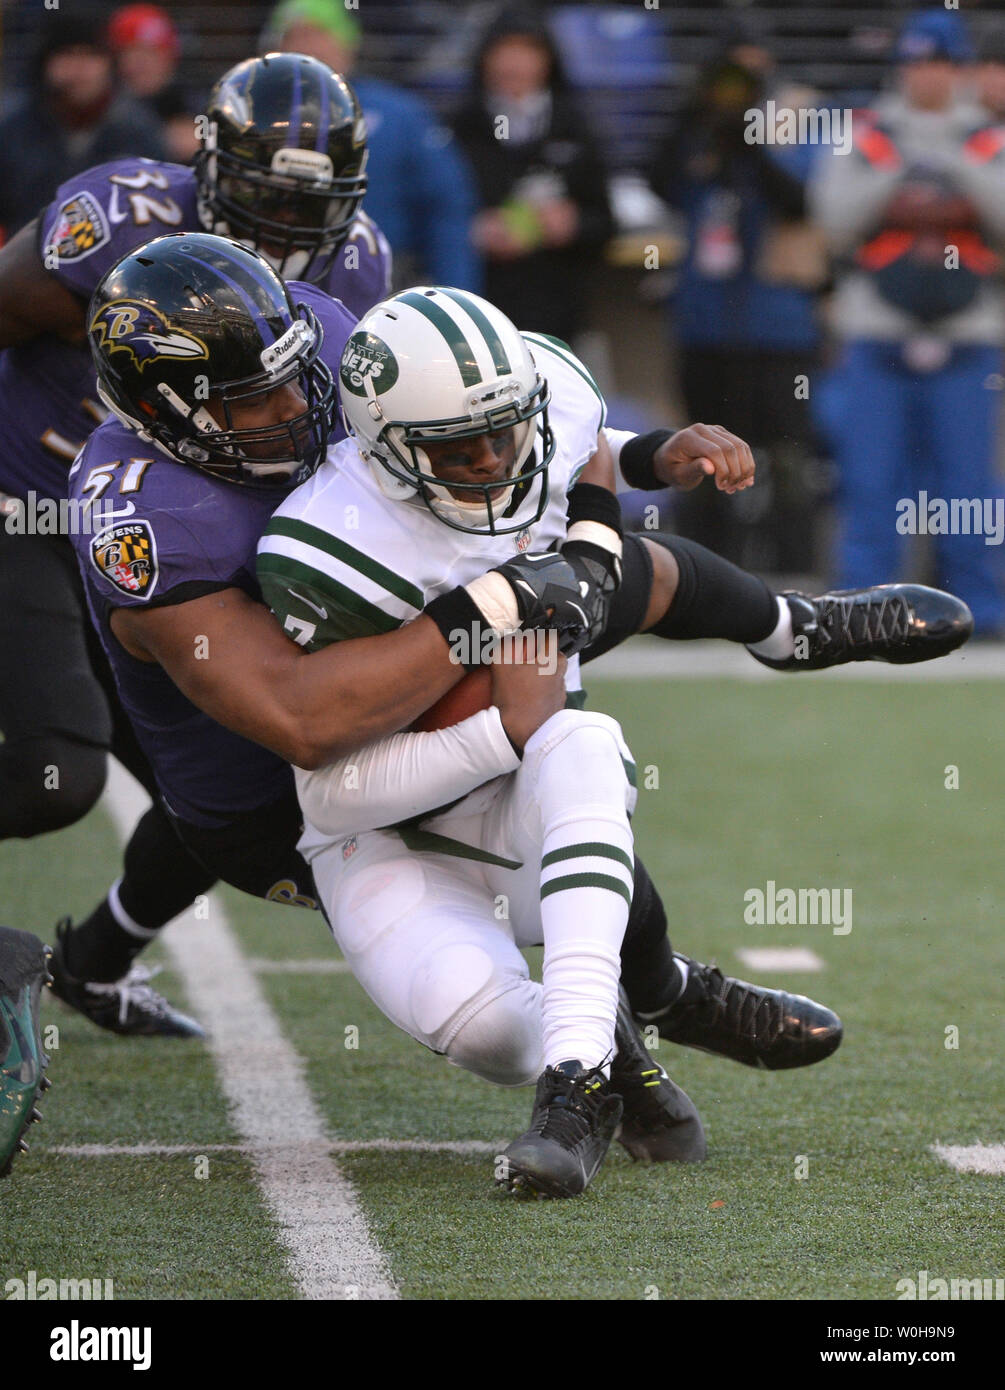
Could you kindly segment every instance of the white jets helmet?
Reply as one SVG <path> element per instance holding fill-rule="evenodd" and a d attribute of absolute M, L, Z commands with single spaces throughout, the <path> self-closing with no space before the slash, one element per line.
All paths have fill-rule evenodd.
<path fill-rule="evenodd" d="M 522 336 L 506 316 L 488 302 L 469 292 L 446 287 L 415 287 L 377 304 L 363 316 L 347 343 L 340 364 L 341 400 L 346 424 L 385 495 L 400 500 L 420 500 L 446 525 L 465 532 L 499 535 L 522 530 L 541 518 L 548 501 L 548 468 L 556 449 L 548 418 L 549 391 Z M 514 461 L 504 481 L 451 483 L 449 488 L 434 476 L 424 445 L 502 431 L 514 427 L 516 448 Z"/>

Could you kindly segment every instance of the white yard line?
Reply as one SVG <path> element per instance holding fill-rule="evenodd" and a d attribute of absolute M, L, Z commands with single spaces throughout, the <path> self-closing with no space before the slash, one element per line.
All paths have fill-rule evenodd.
<path fill-rule="evenodd" d="M 167 930 L 163 941 L 184 984 L 193 1012 L 209 1029 L 209 1045 L 234 1126 L 242 1137 L 266 1204 L 279 1225 L 279 1237 L 288 1250 L 290 1266 L 305 1299 L 392 1299 L 398 1297 L 385 1257 L 370 1233 L 354 1189 L 329 1156 L 331 1146 L 323 1118 L 305 1080 L 303 1062 L 284 1034 L 238 944 L 221 901 L 214 896 L 209 920 L 197 921 L 189 912 Z M 148 803 L 145 791 L 111 759 L 107 801 L 121 838 L 125 840 Z"/>
<path fill-rule="evenodd" d="M 256 957 L 248 957 L 247 965 L 257 974 L 338 974 L 349 973 L 349 966 L 345 960 L 335 957 L 329 958 L 275 959 Z"/>
<path fill-rule="evenodd" d="M 90 1158 L 196 1156 L 217 1153 L 234 1153 L 254 1155 L 254 1144 L 173 1144 L 139 1143 L 135 1144 L 87 1144 L 54 1146 L 45 1151 L 59 1156 Z M 349 1154 L 379 1152 L 449 1153 L 463 1156 L 501 1153 L 510 1141 L 505 1139 L 492 1142 L 478 1140 L 460 1141 L 401 1140 L 379 1138 L 371 1140 L 347 1141 L 325 1140 L 318 1147 L 318 1151 L 324 1153 Z"/>
<path fill-rule="evenodd" d="M 808 947 L 764 947 L 762 948 L 741 948 L 736 951 L 737 956 L 748 969 L 762 972 L 785 971 L 796 973 L 821 971 L 824 967 L 824 961 Z"/>
<path fill-rule="evenodd" d="M 959 1146 L 934 1144 L 931 1150 L 941 1159 L 958 1171 L 996 1176 L 1005 1176 L 1005 1143 L 990 1144 L 976 1143 L 978 1144 Z"/>
<path fill-rule="evenodd" d="M 853 663 L 818 673 L 779 673 L 758 663 L 742 646 L 724 641 L 677 642 L 642 636 L 583 666 L 582 679 L 588 690 L 593 680 L 620 679 L 670 680 L 723 678 L 745 682 L 807 680 L 845 680 L 882 682 L 1000 680 L 1005 676 L 1005 643 L 983 643 L 964 646 L 961 650 L 941 659 L 913 665 L 898 666 L 880 662 Z"/>

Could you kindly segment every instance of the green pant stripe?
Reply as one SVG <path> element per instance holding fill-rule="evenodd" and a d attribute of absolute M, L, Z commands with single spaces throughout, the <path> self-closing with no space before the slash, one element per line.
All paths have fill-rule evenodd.
<path fill-rule="evenodd" d="M 523 866 L 521 861 L 515 861 L 435 832 L 422 829 L 413 822 L 404 822 L 392 827 L 397 832 L 408 849 L 414 852 L 432 852 L 515 870 Z"/>
<path fill-rule="evenodd" d="M 283 535 L 328 554 L 379 585 L 389 592 L 418 610 L 424 608 L 424 599 L 421 589 L 345 542 L 317 527 L 298 519 L 279 516 L 271 519 L 265 534 Z"/>
<path fill-rule="evenodd" d="M 634 873 L 634 864 L 632 859 L 624 850 L 603 842 L 586 842 L 572 845 L 549 852 L 542 857 L 542 869 L 550 865 L 572 859 L 584 857 L 602 857 L 614 860 L 624 865 L 630 872 Z"/>
<path fill-rule="evenodd" d="M 540 895 L 542 900 L 554 893 L 579 888 L 601 888 L 620 894 L 630 906 L 632 894 L 630 889 L 625 882 L 615 877 L 598 873 L 578 873 L 551 879 L 542 885 Z"/>

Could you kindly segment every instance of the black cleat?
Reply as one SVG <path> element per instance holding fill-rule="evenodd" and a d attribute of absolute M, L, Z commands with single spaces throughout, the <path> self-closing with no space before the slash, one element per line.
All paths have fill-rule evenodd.
<path fill-rule="evenodd" d="M 616 1137 L 633 1158 L 653 1162 L 697 1162 L 706 1157 L 706 1142 L 701 1120 L 692 1101 L 647 1051 L 622 988 L 620 994 L 615 1033 L 615 1056 L 611 1066 L 610 1087 L 621 1096 L 623 1103 L 622 1123 Z"/>
<path fill-rule="evenodd" d="M 790 591 L 783 593 L 792 613 L 796 650 L 793 656 L 777 661 L 751 652 L 762 664 L 783 671 L 819 670 L 852 662 L 874 660 L 895 664 L 911 664 L 943 657 L 964 644 L 973 633 L 974 619 L 965 602 L 945 592 L 917 584 L 888 584 L 860 590 L 835 591 L 814 597 Z"/>
<path fill-rule="evenodd" d="M 42 985 L 50 979 L 48 971 L 49 949 L 33 934 L 0 926 L 0 1179 L 9 1175 L 16 1153 L 29 1151 L 24 1135 L 29 1126 L 43 1118 L 35 1105 L 41 1095 L 51 1084 L 43 1074 L 49 1060 L 42 1047 L 39 1008 Z"/>
<path fill-rule="evenodd" d="M 584 1070 L 579 1061 L 568 1061 L 546 1069 L 538 1081 L 530 1128 L 504 1150 L 505 1173 L 497 1182 L 515 1192 L 531 1192 L 550 1197 L 573 1197 L 583 1192 L 597 1172 L 607 1152 L 622 1115 L 622 1104 L 599 1068 Z"/>
<path fill-rule="evenodd" d="M 205 1031 L 198 1022 L 173 1008 L 165 998 L 152 989 L 149 982 L 155 972 L 134 963 L 126 975 L 112 983 L 85 981 L 72 976 L 65 963 L 65 940 L 72 928 L 69 919 L 63 919 L 56 927 L 56 942 L 52 955 L 50 988 L 57 997 L 100 1027 L 122 1035 L 138 1036 L 205 1037 Z"/>
<path fill-rule="evenodd" d="M 658 1015 L 636 1016 L 644 1023 L 655 1023 L 661 1037 L 673 1042 L 726 1057 L 746 1065 L 771 1070 L 788 1069 L 810 1065 L 831 1056 L 840 1043 L 843 1031 L 841 1021 L 832 1011 L 806 997 L 762 987 L 724 976 L 716 967 L 703 965 L 675 952 L 689 968 L 687 984 L 681 997 Z"/>

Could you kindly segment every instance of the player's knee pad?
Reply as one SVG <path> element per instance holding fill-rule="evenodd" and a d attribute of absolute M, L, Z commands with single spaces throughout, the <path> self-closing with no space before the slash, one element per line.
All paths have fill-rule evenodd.
<path fill-rule="evenodd" d="M 635 803 L 634 763 L 617 721 L 602 713 L 591 711 L 563 710 L 553 716 L 535 732 L 525 746 L 524 766 L 535 779 L 540 792 L 563 800 L 573 807 L 612 804 L 632 811 Z"/>
<path fill-rule="evenodd" d="M 83 818 L 97 802 L 104 788 L 107 768 L 106 748 L 81 742 L 55 731 L 27 738 L 13 738 L 0 746 L 0 838 L 27 838 L 64 828 Z"/>
<path fill-rule="evenodd" d="M 539 985 L 528 979 L 518 982 L 504 993 L 489 999 L 473 1013 L 454 1035 L 446 1049 L 446 1054 L 453 1063 L 493 1083 L 504 1086 L 520 1086 L 535 1081 L 543 1069 L 543 1060 Z"/>

